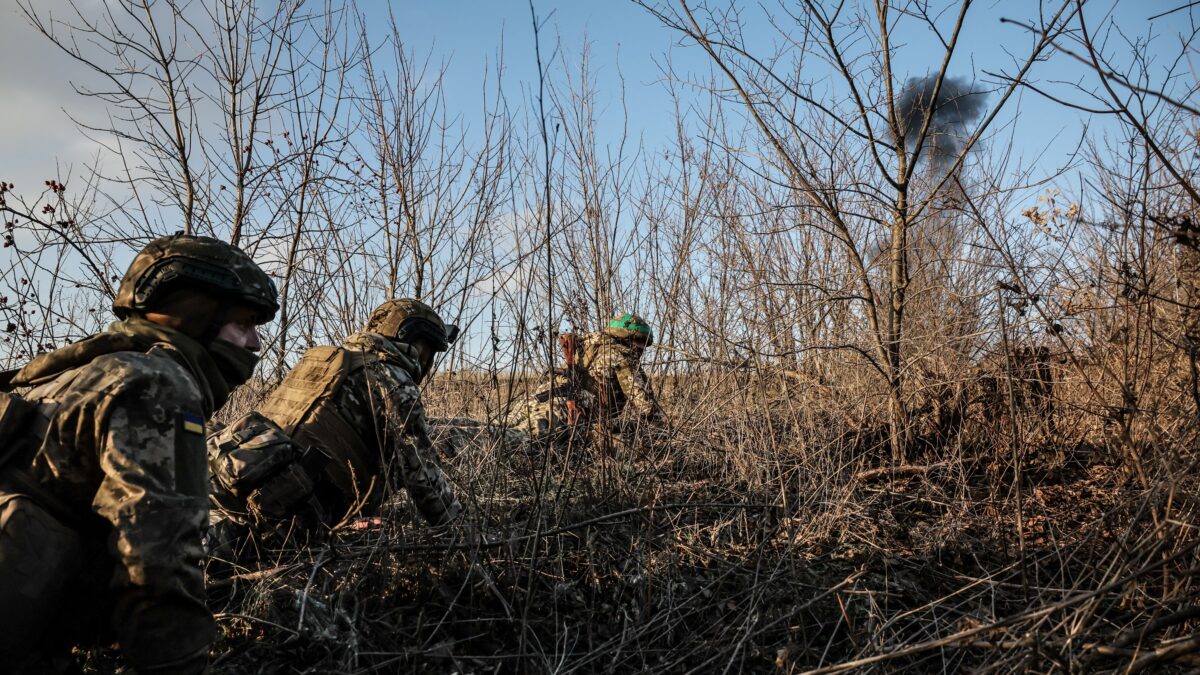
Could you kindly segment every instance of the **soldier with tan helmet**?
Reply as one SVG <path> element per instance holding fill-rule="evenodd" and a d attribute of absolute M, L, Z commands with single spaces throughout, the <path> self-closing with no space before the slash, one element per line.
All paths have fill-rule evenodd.
<path fill-rule="evenodd" d="M 278 307 L 274 283 L 242 250 L 208 237 L 177 235 L 154 240 L 135 257 L 120 286 L 112 308 L 120 319 L 106 331 L 37 358 L 8 378 L 0 405 L 0 662 L 5 672 L 34 673 L 78 671 L 70 650 L 116 641 L 131 667 L 138 673 L 199 673 L 205 671 L 215 623 L 205 604 L 201 538 L 208 516 L 208 480 L 204 444 L 206 420 L 226 399 L 231 389 L 251 377 L 260 344 L 256 326 L 272 319 Z"/>
<path fill-rule="evenodd" d="M 365 330 L 349 337 L 342 345 L 311 348 L 257 411 L 244 417 L 210 439 L 210 461 L 214 471 L 216 497 L 240 491 L 245 498 L 224 499 L 230 505 L 244 505 L 244 514 L 229 514 L 254 528 L 303 509 L 311 514 L 316 505 L 329 526 L 353 517 L 374 514 L 388 492 L 403 486 L 424 519 L 435 526 L 457 519 L 462 507 L 436 463 L 418 385 L 432 369 L 436 353 L 446 351 L 457 336 L 458 327 L 445 324 L 434 309 L 412 298 L 386 301 L 369 316 Z M 294 470 L 305 448 L 318 448 L 329 457 L 319 475 Z M 254 474 L 264 477 L 256 482 L 245 477 Z M 267 496 L 255 505 L 253 495 Z"/>
<path fill-rule="evenodd" d="M 631 313 L 616 314 L 600 332 L 564 335 L 559 338 L 567 364 L 555 372 L 550 385 L 514 407 L 508 418 L 509 425 L 533 438 L 544 437 L 553 430 L 570 430 L 583 423 L 608 424 L 629 408 L 638 421 L 660 422 L 663 414 L 640 363 L 645 351 L 654 341 L 652 328 L 641 316 Z"/>

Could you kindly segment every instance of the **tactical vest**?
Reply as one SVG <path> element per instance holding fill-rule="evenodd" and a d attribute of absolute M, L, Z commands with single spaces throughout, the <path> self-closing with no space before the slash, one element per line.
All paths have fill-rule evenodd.
<path fill-rule="evenodd" d="M 366 443 L 364 433 L 374 437 L 375 429 L 356 429 L 334 403 L 334 397 L 350 375 L 381 360 L 377 354 L 331 346 L 311 348 L 257 411 L 274 422 L 300 447 L 318 446 L 328 451 L 333 458 L 325 472 L 341 494 L 339 501 L 351 502 L 380 494 L 376 481 L 380 460 L 378 443 Z"/>
<path fill-rule="evenodd" d="M 596 365 L 603 350 L 610 349 L 611 345 L 605 343 L 603 333 L 600 340 L 585 340 L 582 346 L 580 358 L 580 365 L 585 375 L 584 384 L 596 397 L 599 414 L 603 416 L 617 412 L 624 406 L 625 396 L 618 383 L 610 372 L 597 373 Z"/>

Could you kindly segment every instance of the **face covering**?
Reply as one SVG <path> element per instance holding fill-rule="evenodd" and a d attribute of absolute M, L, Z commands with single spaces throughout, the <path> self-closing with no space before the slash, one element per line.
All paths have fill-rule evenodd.
<path fill-rule="evenodd" d="M 146 348 L 152 343 L 165 343 L 170 344 L 192 372 L 204 398 L 205 416 L 222 407 L 235 383 L 228 383 L 213 354 L 201 343 L 186 334 L 139 317 L 135 316 L 110 326 L 109 331 L 134 336 L 137 340 L 147 341 Z"/>
<path fill-rule="evenodd" d="M 229 388 L 235 387 L 244 383 L 250 379 L 256 366 L 260 359 L 255 353 L 222 339 L 217 338 L 210 341 L 207 346 L 208 351 Z"/>
<path fill-rule="evenodd" d="M 417 350 L 422 357 L 419 361 L 421 371 L 419 377 L 415 378 L 418 384 L 428 376 L 432 372 L 435 362 L 436 354 L 431 350 Z"/>

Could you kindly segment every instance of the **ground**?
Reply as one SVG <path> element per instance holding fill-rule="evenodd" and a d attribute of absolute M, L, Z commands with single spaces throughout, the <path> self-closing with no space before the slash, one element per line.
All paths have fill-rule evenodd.
<path fill-rule="evenodd" d="M 1200 665 L 1195 645 L 1195 479 L 1144 487 L 1101 448 L 1029 449 L 1019 468 L 1010 456 L 928 456 L 902 468 L 877 470 L 849 460 L 855 447 L 805 448 L 804 434 L 780 426 L 772 443 L 747 433 L 761 424 L 730 423 L 723 427 L 647 433 L 561 447 L 477 447 L 447 461 L 448 471 L 471 506 L 468 524 L 438 533 L 418 524 L 401 494 L 388 506 L 381 527 L 338 533 L 307 549 L 285 546 L 216 587 L 214 603 L 223 633 L 214 658 L 219 673 L 295 672 L 881 672 L 1190 670 Z"/>

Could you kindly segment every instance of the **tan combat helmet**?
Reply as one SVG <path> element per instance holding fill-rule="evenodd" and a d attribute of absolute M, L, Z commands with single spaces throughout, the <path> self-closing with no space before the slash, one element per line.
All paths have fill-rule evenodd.
<path fill-rule="evenodd" d="M 113 312 L 122 319 L 135 312 L 152 310 L 155 304 L 172 291 L 187 288 L 209 293 L 224 300 L 244 303 L 259 310 L 259 323 L 265 323 L 273 319 L 279 307 L 277 290 L 273 281 L 246 253 L 231 244 L 209 237 L 181 234 L 154 239 L 136 256 L 122 280 L 113 304 Z"/>
<path fill-rule="evenodd" d="M 460 333 L 458 326 L 445 323 L 434 309 L 425 303 L 409 298 L 387 300 L 372 312 L 365 327 L 367 331 L 374 332 L 401 342 L 409 342 L 414 339 L 423 339 L 436 351 L 445 353 Z"/>
<path fill-rule="evenodd" d="M 653 333 L 649 324 L 639 315 L 631 313 L 621 313 L 615 315 L 601 332 L 620 340 L 642 343 L 647 347 L 653 345 Z"/>

